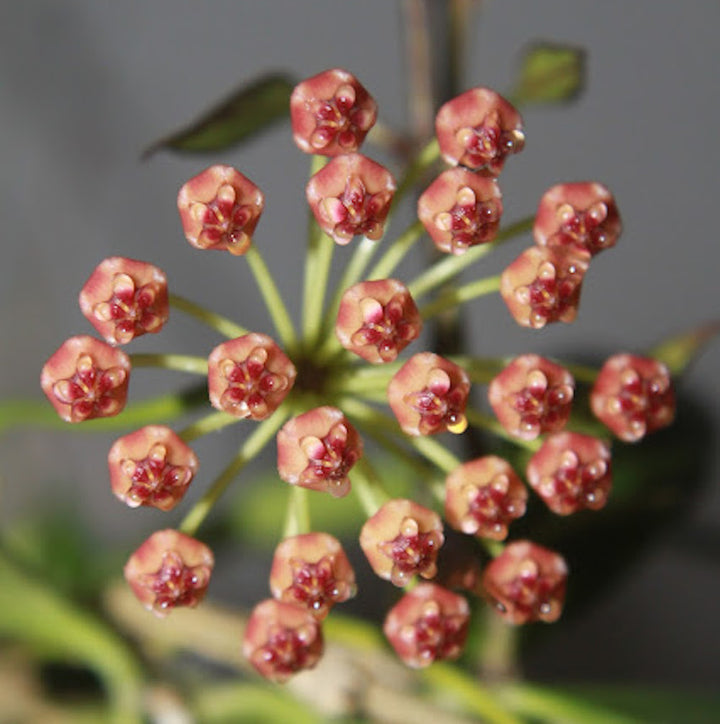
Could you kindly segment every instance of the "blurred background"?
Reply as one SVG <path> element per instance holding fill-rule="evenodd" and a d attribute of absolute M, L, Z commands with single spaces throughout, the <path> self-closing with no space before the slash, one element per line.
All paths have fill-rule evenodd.
<path fill-rule="evenodd" d="M 407 84 L 400 3 L 376 0 L 358 2 L 271 0 L 261 3 L 213 0 L 129 0 L 123 3 L 31 1 L 0 4 L 0 211 L 3 257 L 0 267 L 0 398 L 42 399 L 38 381 L 41 365 L 66 337 L 92 331 L 77 307 L 77 293 L 97 263 L 107 256 L 122 255 L 151 261 L 166 270 L 173 289 L 258 331 L 272 331 L 245 265 L 222 254 L 198 254 L 182 237 L 174 199 L 181 183 L 213 162 L 230 162 L 252 178 L 266 192 L 267 206 L 255 238 L 292 306 L 300 300 L 301 278 L 297 272 L 304 253 L 307 158 L 294 147 L 287 125 L 276 126 L 253 143 L 228 153 L 200 156 L 159 153 L 144 162 L 139 157 L 150 143 L 191 121 L 242 84 L 270 70 L 288 71 L 300 79 L 330 67 L 344 67 L 355 73 L 378 100 L 382 121 L 399 128 L 406 123 Z M 623 350 L 640 351 L 667 336 L 720 316 L 718 223 L 720 98 L 718 93 L 720 4 L 696 0 L 680 3 L 572 0 L 487 0 L 470 28 L 465 88 L 483 84 L 501 91 L 511 88 L 521 49 L 536 39 L 570 43 L 588 51 L 586 92 L 568 107 L 533 107 L 524 112 L 527 145 L 522 155 L 510 160 L 501 180 L 508 221 L 533 212 L 545 188 L 562 181 L 599 180 L 614 191 L 626 229 L 617 248 L 593 261 L 577 322 L 537 332 L 517 328 L 498 297 L 475 302 L 469 320 L 475 352 L 500 355 L 532 351 L 579 360 Z M 691 507 L 585 615 L 557 624 L 528 660 L 531 676 L 710 686 L 717 682 L 720 636 L 716 621 L 720 582 L 720 456 L 714 431 L 701 494 Z M 128 511 L 112 497 L 106 477 L 106 451 L 115 436 L 21 429 L 0 436 L 0 519 L 5 527 L 32 515 L 42 506 L 59 501 L 70 507 L 100 540 L 131 552 L 144 536 L 170 520 L 157 511 Z M 215 336 L 177 313 L 159 338 L 138 340 L 132 350 L 201 354 L 218 343 Z M 713 344 L 689 371 L 682 388 L 718 424 L 720 343 Z M 237 443 L 234 429 L 197 444 L 205 479 L 210 481 Z M 140 370 L 132 381 L 132 398 L 188 382 L 183 377 Z M 214 595 L 231 600 L 258 570 L 236 582 L 228 565 Z M 487 273 L 499 271 L 527 242 L 520 242 L 492 257 Z"/>

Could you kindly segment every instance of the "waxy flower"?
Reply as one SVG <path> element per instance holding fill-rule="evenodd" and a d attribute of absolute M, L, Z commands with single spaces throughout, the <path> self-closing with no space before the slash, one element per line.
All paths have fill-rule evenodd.
<path fill-rule="evenodd" d="M 167 511 L 172 509 L 183 498 L 198 468 L 198 460 L 193 450 L 170 428 L 158 425 L 151 425 L 119 438 L 110 449 L 108 460 L 112 492 L 129 507 L 149 506 Z"/>
<path fill-rule="evenodd" d="M 315 618 L 306 608 L 268 598 L 255 607 L 246 625 L 242 649 L 244 655 L 262 676 L 276 683 L 283 683 L 299 671 L 313 668 L 321 658 L 324 648 L 322 632 L 319 622 Z"/>
<path fill-rule="evenodd" d="M 214 558 L 211 550 L 198 540 L 172 529 L 155 532 L 132 555 L 125 566 L 124 573 L 126 580 L 141 603 L 158 616 L 166 616 L 172 608 L 180 606 L 195 607 L 205 595 L 214 564 Z"/>
<path fill-rule="evenodd" d="M 591 182 L 558 184 L 549 189 L 541 199 L 535 220 L 533 232 L 536 243 L 541 246 L 569 247 L 588 252 L 594 255 L 615 245 L 621 232 L 621 222 L 614 198 L 607 188 L 598 183 Z"/>
<path fill-rule="evenodd" d="M 400 587 L 405 586 L 414 575 L 419 575 L 425 578 L 432 578 L 437 572 L 436 559 L 440 548 L 444 540 L 442 521 L 435 512 L 410 500 L 404 499 L 394 499 L 385 503 L 363 526 L 360 536 L 360 545 L 372 568 L 378 576 Z"/>
<path fill-rule="evenodd" d="M 355 151 L 359 148 L 368 132 L 376 121 L 377 109 L 375 101 L 354 75 L 341 69 L 330 69 L 310 78 L 296 86 L 291 96 L 290 111 L 293 135 L 295 142 L 301 150 L 307 153 L 334 156 Z"/>
<path fill-rule="evenodd" d="M 445 518 L 452 527 L 464 533 L 482 538 L 502 540 L 508 535 L 508 525 L 515 519 L 525 514 L 528 493 L 524 485 L 509 463 L 499 457 L 490 455 L 482 457 L 464 464 L 454 470 L 446 479 Z"/>
<path fill-rule="evenodd" d="M 470 608 L 465 598 L 433 583 L 420 583 L 407 593 L 403 597 L 388 613 L 383 626 L 384 633 L 400 658 L 409 666 L 415 668 L 426 667 L 435 661 L 454 659 L 461 654 L 467 638 L 470 615 Z"/>
<path fill-rule="evenodd" d="M 560 515 L 567 515 L 582 509 L 599 510 L 606 504 L 612 484 L 610 449 L 601 439 L 577 433 L 563 432 L 548 436 L 538 452 L 534 454 L 527 466 L 527 481 L 553 512 Z"/>
<path fill-rule="evenodd" d="M 564 603 L 568 569 L 563 557 L 553 551 L 529 541 L 516 541 L 507 545 L 502 553 L 485 568 L 482 581 L 486 593 L 497 612 L 511 624 L 520 624 L 536 621 L 553 622 L 560 617 Z"/>
<path fill-rule="evenodd" d="M 296 369 L 290 360 L 269 336 L 258 333 L 251 333 L 221 344 L 214 349 L 208 359 L 208 385 L 210 402 L 216 408 L 241 418 L 265 419 L 275 411 L 292 388 L 296 377 Z"/>
<path fill-rule="evenodd" d="M 544 433 L 557 431 L 563 428 L 569 419 L 574 392 L 574 379 L 566 369 L 535 354 L 526 354 L 516 358 L 498 375 L 491 382 L 488 389 L 488 398 L 498 419 L 507 432 L 516 437 L 530 441 Z"/>
<path fill-rule="evenodd" d="M 314 490 L 328 492 L 334 497 L 342 497 L 350 491 L 349 471 L 362 455 L 363 447 L 362 440 L 356 430 L 338 408 L 323 405 L 289 420 L 277 434 L 278 462 L 278 472 L 281 478 L 289 483 Z"/>
<path fill-rule="evenodd" d="M 521 254 L 501 275 L 501 294 L 512 315 L 521 326 L 540 328 L 555 321 L 570 322 L 576 318 L 583 277 L 588 267 L 589 253 L 568 251 L 557 248 L 532 247 Z"/>
<path fill-rule="evenodd" d="M 507 156 L 523 150 L 525 137 L 522 128 L 522 119 L 519 113 L 508 101 L 492 90 L 485 88 L 476 88 L 465 92 L 444 104 L 437 113 L 435 125 L 441 153 L 446 162 L 452 165 L 462 165 L 474 170 L 483 170 L 495 177 L 501 172 Z"/>
<path fill-rule="evenodd" d="M 307 201 L 320 227 L 340 245 L 347 245 L 355 235 L 362 235 L 373 240 L 379 240 L 384 232 L 384 226 L 396 187 L 395 179 L 385 167 L 358 153 L 335 157 L 311 178 L 306 187 Z"/>
<path fill-rule="evenodd" d="M 402 350 L 419 336 L 422 328 L 422 319 L 410 292 L 402 282 L 394 279 L 359 282 L 348 289 L 341 299 L 336 322 L 336 335 L 344 348 L 375 364 L 393 361 Z"/>
<path fill-rule="evenodd" d="M 624 353 L 615 355 L 607 360 L 599 373 L 590 396 L 591 408 L 596 417 L 621 439 L 627 442 L 636 442 L 646 434 L 669 425 L 675 417 L 675 394 L 668 368 L 662 363 L 654 359 Z"/>
<path fill-rule="evenodd" d="M 190 244 L 199 249 L 226 250 L 235 255 L 245 254 L 251 244 L 251 238 L 264 207 L 264 195 L 252 181 L 230 166 L 213 165 L 184 184 L 179 191 L 177 203 L 185 236 Z"/>
<path fill-rule="evenodd" d="M 269 580 L 270 588 L 275 599 L 305 607 L 319 620 L 324 619 L 332 606 L 353 597 L 356 591 L 355 574 L 339 541 L 330 534 L 315 532 L 285 538 L 276 548 Z"/>
<path fill-rule="evenodd" d="M 159 332 L 169 316 L 167 278 L 163 271 L 151 264 L 122 257 L 112 257 L 102 261 L 83 286 L 79 296 L 79 304 L 83 314 L 109 344 L 124 344 L 143 334 Z"/>
<path fill-rule="evenodd" d="M 67 339 L 44 365 L 41 375 L 41 387 L 60 417 L 67 422 L 76 423 L 95 418 L 115 416 L 125 407 L 131 365 L 129 357 L 123 351 L 85 334 Z"/>
<path fill-rule="evenodd" d="M 491 241 L 495 238 L 503 210 L 500 190 L 495 180 L 460 167 L 442 172 L 419 198 L 417 207 L 419 219 L 440 251 L 457 255 L 465 253 L 470 247 Z"/>
<path fill-rule="evenodd" d="M 388 386 L 388 402 L 403 431 L 411 435 L 429 435 L 447 431 L 461 434 L 467 427 L 467 420 L 464 413 L 470 388 L 469 378 L 463 369 L 451 361 L 432 353 L 419 353 L 409 359 L 391 380 Z"/>

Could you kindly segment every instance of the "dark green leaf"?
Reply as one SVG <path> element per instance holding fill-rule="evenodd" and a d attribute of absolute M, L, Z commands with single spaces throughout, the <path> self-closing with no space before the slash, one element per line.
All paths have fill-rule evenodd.
<path fill-rule="evenodd" d="M 204 152 L 222 150 L 238 143 L 267 128 L 273 123 L 289 117 L 289 100 L 295 82 L 286 75 L 274 74 L 265 76 L 241 88 L 221 104 L 213 108 L 188 127 L 181 130 L 152 144 L 143 154 L 144 159 L 161 149 L 168 149 L 192 152 Z"/>
<path fill-rule="evenodd" d="M 527 49 L 523 58 L 518 80 L 512 96 L 513 102 L 519 105 L 530 103 L 556 103 L 572 100 L 583 90 L 585 79 L 585 51 L 579 48 L 566 45 L 547 43 L 537 43 Z"/>
<path fill-rule="evenodd" d="M 678 375 L 684 372 L 689 365 L 702 351 L 702 347 L 720 333 L 720 319 L 667 339 L 649 351 L 649 355 L 665 363 L 669 369 L 672 375 Z"/>

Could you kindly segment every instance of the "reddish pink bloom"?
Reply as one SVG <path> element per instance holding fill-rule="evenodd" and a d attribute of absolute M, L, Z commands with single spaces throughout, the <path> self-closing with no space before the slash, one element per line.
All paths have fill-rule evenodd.
<path fill-rule="evenodd" d="M 345 601 L 354 596 L 356 591 L 355 574 L 339 541 L 331 535 L 324 533 L 309 533 L 286 538 L 276 548 L 270 575 L 270 586 L 273 596 L 278 600 L 299 605 L 306 608 L 319 620 L 324 619 L 333 605 Z"/>
<path fill-rule="evenodd" d="M 612 484 L 610 448 L 600 439 L 577 433 L 561 432 L 548 437 L 538 452 L 533 455 L 527 467 L 527 478 L 529 483 L 552 511 L 560 515 L 568 515 L 584 508 L 595 510 L 601 509 L 606 504 Z"/>
<path fill-rule="evenodd" d="M 409 666 L 415 668 L 425 667 L 438 660 L 456 659 L 462 652 L 467 638 L 470 615 L 470 608 L 465 598 L 433 583 L 420 583 L 409 592 L 391 609 L 386 618 L 383 629 L 386 636 L 400 658 Z"/>
<path fill-rule="evenodd" d="M 205 595 L 214 564 L 214 558 L 211 550 L 198 540 L 172 529 L 168 529 L 152 534 L 130 558 L 124 568 L 124 574 L 135 595 L 146 608 L 161 617 L 167 615 L 172 608 L 180 606 L 195 607 Z"/>
<path fill-rule="evenodd" d="M 177 203 L 185 235 L 190 244 L 199 249 L 227 250 L 235 255 L 245 254 L 251 244 L 251 238 L 264 207 L 264 195 L 252 181 L 230 166 L 214 165 L 185 183 L 179 191 Z"/>
<path fill-rule="evenodd" d="M 341 411 L 335 407 L 323 406 L 309 411 L 294 418 L 285 424 L 277 436 L 278 458 L 278 472 L 281 478 L 291 484 L 311 489 L 330 493 L 333 497 L 342 497 L 350 491 L 349 471 L 362 455 L 363 448 L 362 439 Z"/>
<path fill-rule="evenodd" d="M 41 375 L 41 387 L 60 417 L 67 422 L 76 423 L 95 418 L 115 416 L 123 410 L 126 402 L 131 365 L 129 357 L 123 351 L 85 334 L 67 339 L 44 365 Z"/>
<path fill-rule="evenodd" d="M 522 326 L 540 328 L 555 321 L 570 322 L 576 318 L 583 278 L 588 266 L 589 254 L 582 252 L 570 252 L 558 248 L 532 247 L 521 254 L 501 275 L 501 294 L 515 320 Z"/>
<path fill-rule="evenodd" d="M 464 464 L 453 471 L 446 480 L 445 517 L 448 523 L 457 530 L 470 535 L 498 540 L 506 539 L 509 522 L 524 515 L 528 493 L 522 482 L 511 466 L 503 459 L 496 456 L 485 456 Z"/>
<path fill-rule="evenodd" d="M 489 401 L 498 419 L 507 432 L 516 437 L 530 441 L 544 433 L 557 431 L 563 428 L 569 419 L 574 392 L 574 379 L 566 369 L 535 354 L 527 354 L 516 358 L 489 384 L 488 393 Z"/>
<path fill-rule="evenodd" d="M 657 360 L 624 353 L 609 358 L 601 369 L 590 396 L 591 407 L 596 417 L 621 439 L 627 442 L 637 442 L 646 434 L 667 426 L 673 421 L 675 412 L 675 394 L 668 368 Z"/>
<path fill-rule="evenodd" d="M 464 253 L 472 246 L 489 242 L 495 238 L 503 210 L 500 190 L 495 180 L 459 167 L 442 172 L 418 199 L 418 217 L 440 251 L 459 255 Z"/>
<path fill-rule="evenodd" d="M 375 364 L 393 361 L 402 350 L 419 336 L 422 328 L 422 320 L 416 305 L 407 287 L 393 278 L 359 283 L 347 289 L 341 300 L 336 323 L 336 334 L 344 348 Z"/>
<path fill-rule="evenodd" d="M 255 607 L 247 623 L 243 643 L 243 654 L 262 676 L 276 683 L 284 683 L 294 674 L 300 671 L 313 668 L 321 658 L 324 646 L 321 625 L 306 608 L 292 604 L 280 602 L 273 599 L 267 599 Z"/>
<path fill-rule="evenodd" d="M 476 88 L 463 93 L 442 106 L 436 115 L 436 131 L 441 153 L 446 162 L 452 165 L 462 165 L 475 170 L 482 170 L 494 176 L 498 175 L 502 169 L 507 156 L 523 150 L 525 137 L 522 128 L 522 118 L 516 109 L 506 100 L 495 92 L 486 88 Z"/>
<path fill-rule="evenodd" d="M 119 438 L 110 449 L 108 460 L 112 492 L 129 507 L 150 506 L 167 511 L 172 509 L 184 496 L 198 468 L 198 459 L 192 449 L 175 433 L 167 426 L 151 425 Z"/>
<path fill-rule="evenodd" d="M 319 225 L 325 233 L 333 237 L 337 244 L 346 245 L 355 235 L 362 235 L 373 240 L 379 240 L 384 232 L 384 226 L 396 187 L 395 179 L 385 167 L 360 154 L 354 153 L 335 157 L 311 178 L 306 189 L 307 201 Z"/>
<path fill-rule="evenodd" d="M 169 316 L 167 278 L 163 271 L 151 264 L 122 257 L 112 257 L 101 262 L 84 285 L 79 296 L 79 303 L 82 313 L 101 335 L 111 344 L 124 344 L 143 334 L 159 332 Z"/>
<path fill-rule="evenodd" d="M 442 522 L 439 516 L 433 511 L 407 499 L 393 499 L 384 504 L 363 526 L 360 536 L 360 544 L 372 568 L 378 576 L 400 587 L 405 586 L 414 575 L 419 575 L 425 578 L 431 578 L 437 573 L 436 558 L 444 540 Z"/>
<path fill-rule="evenodd" d="M 296 369 L 290 360 L 270 337 L 259 333 L 250 333 L 243 336 L 221 344 L 214 349 L 208 359 L 208 385 L 210 402 L 216 408 L 241 418 L 261 420 L 270 416 L 279 406 L 293 387 L 296 375 Z"/>
<path fill-rule="evenodd" d="M 550 623 L 558 619 L 561 614 L 564 602 L 568 569 L 563 557 L 553 551 L 529 541 L 517 541 L 507 545 L 503 552 L 486 567 L 483 576 L 483 584 L 487 595 L 498 613 L 511 624 L 522 624 L 539 620 Z"/>
<path fill-rule="evenodd" d="M 325 71 L 302 82 L 293 91 L 290 103 L 291 120 L 294 140 L 301 150 L 308 153 L 330 156 L 356 151 L 375 122 L 377 115 L 377 105 L 355 76 L 340 68 Z"/>
<path fill-rule="evenodd" d="M 448 431 L 461 434 L 467 427 L 467 421 L 464 413 L 470 388 L 470 381 L 464 370 L 452 362 L 433 353 L 419 353 L 409 359 L 391 380 L 388 386 L 388 401 L 403 431 L 411 435 L 428 435 Z"/>
<path fill-rule="evenodd" d="M 536 217 L 533 231 L 536 243 L 542 246 L 580 249 L 593 255 L 615 245 L 621 232 L 621 222 L 615 201 L 608 189 L 599 183 L 585 182 L 555 185 L 547 191 L 541 199 Z"/>

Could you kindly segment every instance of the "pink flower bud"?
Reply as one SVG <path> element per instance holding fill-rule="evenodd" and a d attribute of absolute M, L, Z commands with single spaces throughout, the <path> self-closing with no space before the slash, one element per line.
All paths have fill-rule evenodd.
<path fill-rule="evenodd" d="M 559 619 L 564 602 L 568 569 L 562 555 L 529 541 L 517 541 L 507 545 L 503 552 L 486 567 L 483 576 L 483 584 L 487 595 L 498 613 L 511 624 L 522 624 L 540 620 L 549 623 Z"/>
<path fill-rule="evenodd" d="M 470 608 L 465 598 L 433 583 L 420 583 L 409 592 L 391 609 L 386 618 L 383 629 L 386 636 L 400 658 L 409 666 L 415 668 L 423 668 L 438 660 L 456 659 L 461 654 L 467 638 L 470 614 Z"/>
<path fill-rule="evenodd" d="M 601 509 L 606 504 L 612 484 L 611 457 L 609 447 L 601 439 L 577 433 L 562 432 L 550 436 L 546 439 L 538 452 L 533 455 L 527 467 L 527 478 L 530 485 L 554 513 L 561 515 L 568 515 L 584 508 L 595 510 Z"/>
<path fill-rule="evenodd" d="M 180 606 L 195 607 L 205 595 L 214 564 L 214 558 L 211 550 L 198 540 L 172 529 L 168 529 L 152 534 L 130 558 L 124 568 L 124 574 L 135 595 L 146 608 L 161 617 L 167 615 L 172 608 Z"/>
<path fill-rule="evenodd" d="M 185 183 L 179 191 L 177 203 L 185 235 L 191 245 L 201 250 L 208 249 L 226 250 L 235 255 L 244 255 L 251 244 L 251 238 L 264 207 L 264 195 L 252 181 L 230 166 L 214 165 Z"/>
<path fill-rule="evenodd" d="M 314 490 L 328 492 L 334 497 L 342 497 L 350 491 L 349 471 L 362 455 L 363 445 L 360 436 L 341 411 L 335 407 L 325 406 L 311 410 L 292 419 L 284 425 L 277 435 L 278 459 L 278 472 L 281 478 L 289 483 Z"/>
<path fill-rule="evenodd" d="M 172 509 L 184 496 L 198 468 L 198 459 L 192 449 L 175 433 L 168 426 L 151 425 L 119 438 L 110 449 L 108 460 L 112 492 L 129 507 L 149 506 L 167 511 Z"/>
<path fill-rule="evenodd" d="M 324 646 L 321 625 L 306 608 L 292 604 L 280 602 L 273 599 L 267 599 L 255 607 L 247 623 L 243 643 L 243 653 L 260 675 L 276 683 L 284 683 L 294 674 L 300 671 L 313 668 L 321 658 Z"/>
<path fill-rule="evenodd" d="M 307 608 L 319 620 L 324 619 L 333 605 L 345 601 L 354 596 L 356 591 L 355 574 L 339 541 L 331 535 L 324 533 L 309 533 L 286 538 L 276 548 L 270 575 L 270 588 L 275 599 Z"/>
<path fill-rule="evenodd" d="M 442 172 L 418 199 L 418 217 L 439 250 L 457 255 L 465 253 L 470 247 L 489 242 L 495 238 L 503 210 L 500 190 L 495 180 L 459 167 Z"/>
<path fill-rule="evenodd" d="M 79 303 L 82 313 L 109 344 L 124 344 L 143 334 L 159 332 L 169 316 L 167 278 L 163 271 L 151 264 L 122 257 L 112 257 L 101 262 L 84 285 L 79 296 Z"/>
<path fill-rule="evenodd" d="M 306 153 L 334 156 L 356 151 L 375 122 L 377 115 L 377 104 L 355 76 L 340 68 L 325 71 L 302 82 L 293 91 L 290 102 L 290 109 L 293 137 L 299 148 Z"/>
<path fill-rule="evenodd" d="M 612 356 L 604 364 L 597 378 L 590 396 L 591 408 L 596 417 L 602 422 L 618 437 L 626 442 L 636 442 L 649 433 L 672 424 L 675 413 L 675 393 L 668 368 L 662 363 L 654 359 L 624 353 Z"/>
<path fill-rule="evenodd" d="M 516 437 L 527 440 L 535 439 L 541 434 L 561 430 L 569 419 L 574 392 L 574 379 L 566 369 L 535 354 L 527 354 L 515 358 L 490 384 L 488 390 L 489 401 L 498 419 L 506 431 Z"/>
<path fill-rule="evenodd" d="M 555 185 L 547 191 L 541 199 L 535 221 L 533 232 L 537 245 L 544 246 L 580 249 L 593 255 L 615 245 L 621 232 L 621 222 L 615 201 L 608 189 L 599 183 L 585 182 Z"/>
<path fill-rule="evenodd" d="M 44 365 L 41 375 L 41 387 L 60 417 L 67 422 L 76 423 L 95 418 L 115 416 L 123 410 L 126 402 L 131 365 L 129 357 L 123 351 L 85 334 L 67 339 Z"/>
<path fill-rule="evenodd" d="M 509 522 L 524 515 L 528 493 L 522 482 L 511 466 L 503 459 L 496 456 L 485 456 L 464 464 L 453 471 L 446 480 L 445 518 L 452 527 L 466 534 L 502 541 L 507 535 Z"/>
<path fill-rule="evenodd" d="M 435 512 L 408 499 L 395 499 L 387 502 L 364 524 L 360 536 L 360 545 L 372 568 L 379 577 L 391 581 L 395 586 L 403 587 L 416 574 L 426 578 L 432 578 L 437 572 L 436 560 L 438 552 L 444 541 L 442 521 Z"/>
<path fill-rule="evenodd" d="M 576 318 L 583 278 L 588 266 L 589 254 L 582 252 L 572 252 L 557 248 L 531 247 L 521 254 L 501 275 L 501 294 L 515 320 L 522 326 L 540 329 L 548 323 L 559 321 L 570 322 Z"/>
<path fill-rule="evenodd" d="M 388 386 L 388 402 L 404 432 L 410 435 L 429 435 L 447 431 L 461 434 L 467 427 L 467 421 L 464 413 L 470 388 L 470 381 L 464 370 L 452 362 L 433 353 L 419 353 L 409 359 L 391 380 Z"/>
<path fill-rule="evenodd" d="M 486 88 L 475 88 L 461 94 L 443 105 L 436 115 L 436 133 L 442 155 L 446 162 L 452 165 L 462 165 L 474 170 L 482 170 L 495 177 L 501 172 L 507 155 L 519 152 L 524 146 L 525 137 L 522 128 L 522 118 L 516 109 L 506 100 L 495 92 Z"/>
<path fill-rule="evenodd" d="M 373 240 L 379 240 L 384 232 L 384 226 L 396 187 L 395 179 L 385 167 L 360 154 L 352 153 L 334 158 L 311 178 L 306 188 L 307 201 L 320 227 L 340 245 L 347 245 L 355 235 L 362 235 Z"/>
<path fill-rule="evenodd" d="M 293 387 L 296 375 L 296 369 L 290 360 L 270 337 L 259 333 L 251 333 L 221 344 L 214 349 L 208 359 L 208 383 L 210 403 L 216 408 L 241 418 L 260 420 L 267 418 L 276 410 Z"/>
<path fill-rule="evenodd" d="M 359 283 L 347 289 L 341 300 L 336 323 L 336 335 L 344 348 L 375 364 L 393 361 L 404 348 L 419 336 L 422 328 L 422 320 L 411 294 L 404 284 L 393 278 Z"/>

